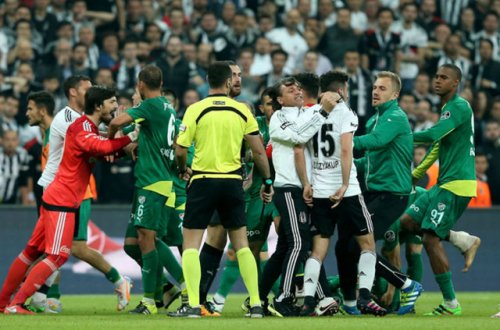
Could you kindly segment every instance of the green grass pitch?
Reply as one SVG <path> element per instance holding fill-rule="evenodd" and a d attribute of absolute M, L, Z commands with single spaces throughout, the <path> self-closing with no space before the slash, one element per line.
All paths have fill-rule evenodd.
<path fill-rule="evenodd" d="M 176 319 L 167 317 L 163 308 L 159 315 L 130 315 L 126 313 L 119 313 L 115 311 L 116 297 L 111 295 L 81 295 L 63 296 L 63 313 L 58 315 L 50 314 L 41 314 L 33 316 L 13 315 L 0 315 L 0 329 L 142 329 L 187 329 L 191 330 L 212 329 L 220 330 L 227 329 L 237 330 L 252 329 L 285 329 L 289 330 L 298 329 L 304 330 L 311 329 L 355 329 L 372 330 L 383 329 L 392 330 L 401 329 L 405 330 L 412 329 L 451 329 L 455 330 L 470 329 L 500 329 L 500 319 L 491 319 L 490 315 L 497 313 L 500 302 L 500 292 L 470 293 L 458 293 L 464 314 L 459 317 L 429 317 L 421 315 L 438 305 L 441 299 L 438 293 L 424 293 L 417 302 L 417 313 L 413 315 L 400 316 L 390 315 L 383 318 L 377 318 L 368 315 L 356 317 L 348 316 L 318 317 L 312 318 L 282 318 L 270 317 L 259 320 L 246 319 L 239 306 L 246 296 L 239 294 L 230 295 L 222 317 L 215 318 L 189 319 Z M 135 294 L 132 300 L 131 307 L 135 306 L 141 298 Z M 171 310 L 175 309 L 178 303 L 171 305 Z"/>

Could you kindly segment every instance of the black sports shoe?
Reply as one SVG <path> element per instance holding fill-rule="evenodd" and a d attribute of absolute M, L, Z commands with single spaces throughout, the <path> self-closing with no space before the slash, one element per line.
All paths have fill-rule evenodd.
<path fill-rule="evenodd" d="M 196 318 L 200 318 L 201 316 L 201 308 L 199 307 L 192 307 L 186 304 L 179 306 L 179 308 L 174 312 L 168 312 L 167 315 L 171 317 L 181 317 Z"/>
<path fill-rule="evenodd" d="M 281 301 L 277 301 L 275 297 L 275 299 L 273 299 L 273 309 L 283 317 L 290 317 L 299 316 L 299 310 L 294 304 L 292 296 L 287 298 L 285 298 Z"/>
<path fill-rule="evenodd" d="M 130 314 L 144 314 L 148 315 L 153 314 L 157 314 L 157 308 L 155 304 L 149 304 L 142 301 L 134 308 L 134 309 L 129 311 Z"/>
<path fill-rule="evenodd" d="M 315 307 L 307 304 L 305 304 L 301 307 L 299 315 L 301 317 L 313 316 L 317 316 L 315 309 Z"/>
<path fill-rule="evenodd" d="M 369 300 L 359 299 L 357 303 L 357 307 L 362 314 L 371 314 L 375 316 L 384 316 L 387 314 L 387 310 L 381 307 L 372 299 Z"/>
<path fill-rule="evenodd" d="M 262 306 L 252 306 L 254 307 L 250 307 L 250 309 L 248 313 L 244 315 L 247 317 L 254 318 L 263 318 L 264 316 L 264 310 Z"/>

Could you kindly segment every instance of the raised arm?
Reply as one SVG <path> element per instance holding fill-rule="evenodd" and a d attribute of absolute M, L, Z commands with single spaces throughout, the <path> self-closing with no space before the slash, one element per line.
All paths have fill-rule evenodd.
<path fill-rule="evenodd" d="M 92 155 L 98 156 L 102 156 L 110 154 L 120 150 L 127 145 L 132 142 L 137 138 L 137 134 L 133 132 L 126 136 L 119 138 L 111 140 L 92 132 L 82 131 L 76 135 L 75 140 L 76 145 L 82 150 Z"/>

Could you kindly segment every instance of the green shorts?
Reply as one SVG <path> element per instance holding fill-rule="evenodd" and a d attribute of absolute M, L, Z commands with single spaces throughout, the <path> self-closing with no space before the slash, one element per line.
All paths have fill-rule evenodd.
<path fill-rule="evenodd" d="M 91 198 L 82 201 L 80 205 L 76 220 L 75 226 L 75 230 L 73 240 L 76 241 L 87 241 L 88 229 L 88 222 L 90 218 L 91 208 Z"/>
<path fill-rule="evenodd" d="M 467 207 L 471 198 L 459 196 L 436 185 L 423 194 L 412 204 L 408 208 L 405 213 L 412 217 L 416 222 L 420 224 L 422 230 L 426 230 L 434 232 L 439 238 L 444 239 L 449 235 L 449 232 Z"/>
<path fill-rule="evenodd" d="M 166 234 L 162 239 L 168 246 L 182 246 L 183 240 L 183 236 L 182 229 L 184 214 L 185 210 L 186 196 L 182 196 L 176 195 L 175 209 L 170 208 L 170 214 L 167 225 Z"/>
<path fill-rule="evenodd" d="M 402 245 L 403 243 L 412 244 L 422 244 L 422 240 L 421 236 L 411 234 L 405 231 L 400 228 L 400 222 L 401 221 L 397 220 L 389 227 L 384 235 L 383 244 L 383 250 L 390 251 L 394 250 L 398 243 Z"/>
<path fill-rule="evenodd" d="M 165 206 L 167 197 L 152 191 L 136 188 L 134 194 L 131 215 L 126 233 L 126 237 L 138 237 L 136 229 L 138 227 L 156 231 L 158 237 L 162 237 L 165 235 L 169 216 L 171 211 L 171 208 Z"/>
<path fill-rule="evenodd" d="M 245 200 L 245 210 L 247 222 L 247 235 L 249 242 L 258 241 L 266 241 L 269 233 L 270 227 L 275 217 L 280 216 L 273 202 L 265 205 L 263 214 L 262 212 L 263 202 L 259 197 Z"/>

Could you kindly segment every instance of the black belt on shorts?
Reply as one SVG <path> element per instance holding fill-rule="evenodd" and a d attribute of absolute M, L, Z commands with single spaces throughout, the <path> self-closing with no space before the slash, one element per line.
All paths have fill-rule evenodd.
<path fill-rule="evenodd" d="M 203 174 L 212 175 L 238 175 L 242 176 L 242 167 L 230 172 L 215 172 L 203 171 L 199 171 L 193 170 L 192 176 L 199 175 L 205 175 Z"/>
<path fill-rule="evenodd" d="M 42 200 L 42 205 L 46 210 L 51 211 L 62 212 L 66 212 L 77 213 L 79 209 L 80 208 L 74 208 L 63 206 L 58 206 L 50 204 L 47 203 Z"/>

